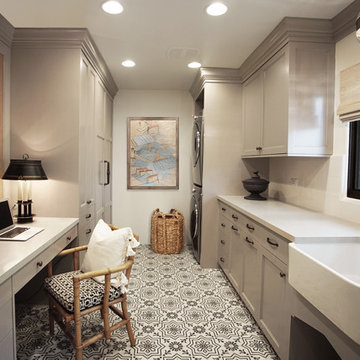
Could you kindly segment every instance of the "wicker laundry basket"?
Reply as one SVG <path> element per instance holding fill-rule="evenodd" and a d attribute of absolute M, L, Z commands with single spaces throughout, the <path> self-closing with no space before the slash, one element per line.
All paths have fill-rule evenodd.
<path fill-rule="evenodd" d="M 151 245 L 154 252 L 162 254 L 174 254 L 182 252 L 184 247 L 184 218 L 182 214 L 175 209 L 171 209 L 170 213 L 166 214 L 162 212 L 157 209 L 153 211 L 151 222 Z"/>

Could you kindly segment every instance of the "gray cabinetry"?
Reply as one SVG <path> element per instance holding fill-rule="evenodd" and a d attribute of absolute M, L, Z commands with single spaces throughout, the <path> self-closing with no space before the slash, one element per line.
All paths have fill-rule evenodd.
<path fill-rule="evenodd" d="M 264 44 L 248 58 L 245 68 L 250 67 L 243 75 L 245 81 L 243 87 L 243 142 L 242 157 L 265 156 L 324 156 L 332 154 L 333 103 L 334 77 L 334 45 L 327 37 L 322 37 L 326 32 L 321 21 L 319 27 L 321 34 L 315 41 L 316 31 L 305 33 L 310 25 L 305 21 L 300 24 L 304 30 L 302 41 L 296 41 L 296 35 L 291 33 L 292 20 L 296 24 L 298 20 L 287 19 L 287 28 L 279 39 L 286 39 L 286 43 L 270 52 L 265 51 L 255 68 L 249 65 L 262 51 Z M 277 38 L 279 28 L 272 37 Z"/>
<path fill-rule="evenodd" d="M 12 54 L 11 135 L 12 148 L 17 152 L 10 155 L 16 158 L 27 152 L 31 157 L 41 159 L 50 181 L 41 185 L 41 191 L 35 184 L 33 193 L 36 197 L 42 194 L 41 201 L 34 201 L 34 213 L 45 216 L 71 216 L 80 218 L 79 231 L 80 244 L 87 243 L 98 218 L 103 217 L 106 221 L 111 222 L 111 194 L 110 185 L 104 188 L 105 159 L 111 164 L 111 147 L 112 99 L 116 93 L 117 88 L 103 60 L 87 30 L 81 29 L 15 29 Z M 102 138 L 99 146 L 97 140 L 98 134 Z M 22 130 L 27 128 L 25 138 Z M 98 183 L 100 188 L 98 197 Z"/>
<path fill-rule="evenodd" d="M 219 204 L 220 220 L 219 243 L 219 253 L 218 258 L 224 258 L 224 263 L 219 259 L 219 264 L 247 307 L 250 311 L 279 356 L 283 359 L 288 359 L 288 354 L 290 327 L 290 317 L 288 309 L 288 287 L 287 274 L 288 252 L 288 241 L 260 224 L 254 220 L 220 201 Z"/>

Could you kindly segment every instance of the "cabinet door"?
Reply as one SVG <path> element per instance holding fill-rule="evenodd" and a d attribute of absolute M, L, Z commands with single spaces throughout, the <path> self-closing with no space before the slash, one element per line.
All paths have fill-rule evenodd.
<path fill-rule="evenodd" d="M 243 247 L 244 247 L 243 241 L 241 238 L 241 228 L 236 225 L 237 224 L 232 224 L 231 239 L 230 267 L 229 272 L 229 279 L 236 290 L 240 294 L 242 286 L 242 282 L 244 261 L 244 251 Z"/>
<path fill-rule="evenodd" d="M 260 281 L 259 246 L 256 242 L 256 240 L 246 235 L 242 235 L 243 244 L 244 264 L 243 268 L 243 272 L 242 287 L 240 296 L 256 319 L 258 314 L 259 308 L 259 291 Z"/>
<path fill-rule="evenodd" d="M 280 358 L 287 358 L 288 354 L 288 350 L 290 329 L 290 315 L 288 310 L 287 297 L 288 288 L 287 271 L 287 265 L 282 262 L 265 249 L 261 249 L 261 275 L 262 279 L 260 293 L 260 301 L 259 324 Z"/>
<path fill-rule="evenodd" d="M 261 131 L 263 119 L 263 74 L 261 70 L 252 76 L 245 84 L 243 88 L 243 116 L 242 123 L 243 145 L 242 155 L 259 155 L 259 147 L 261 147 Z"/>
<path fill-rule="evenodd" d="M 266 66 L 264 70 L 264 106 L 263 110 L 264 118 L 263 123 L 262 146 L 262 155 L 287 153 L 288 137 L 288 118 L 289 80 L 289 61 L 288 52 L 284 50 L 277 54 Z"/>
<path fill-rule="evenodd" d="M 230 221 L 224 216 L 220 214 L 219 230 L 218 253 L 218 263 L 226 275 L 228 276 L 229 272 L 230 261 L 229 258 L 231 235 L 230 231 L 231 225 Z"/>
<path fill-rule="evenodd" d="M 82 58 L 80 65 L 80 108 L 79 131 L 79 197 L 80 207 L 84 205 L 88 201 L 94 199 L 93 174 L 93 141 L 94 137 L 93 133 L 94 117 L 94 97 L 95 75 L 94 71 L 85 58 Z"/>

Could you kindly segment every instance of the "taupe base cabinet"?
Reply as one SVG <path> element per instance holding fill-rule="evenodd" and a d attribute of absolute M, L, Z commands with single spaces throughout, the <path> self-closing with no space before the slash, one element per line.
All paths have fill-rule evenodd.
<path fill-rule="evenodd" d="M 289 287 L 287 278 L 288 264 L 288 241 L 255 221 L 220 201 L 219 202 L 219 220 L 218 263 L 254 317 L 258 324 L 281 359 L 288 359 L 290 331 L 290 311 L 288 307 L 288 292 Z"/>

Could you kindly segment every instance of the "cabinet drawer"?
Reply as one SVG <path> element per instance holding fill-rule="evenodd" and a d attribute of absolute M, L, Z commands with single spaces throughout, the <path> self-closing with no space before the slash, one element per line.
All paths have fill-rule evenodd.
<path fill-rule="evenodd" d="M 11 283 L 10 279 L 3 283 L 0 287 L 0 320 L 1 318 L 0 325 L 0 342 L 2 342 L 5 337 L 11 332 L 12 326 L 12 298 Z"/>
<path fill-rule="evenodd" d="M 261 227 L 257 237 L 261 241 L 261 245 L 271 253 L 279 259 L 286 264 L 288 263 L 288 241 L 284 239 L 278 235 L 266 229 Z"/>
<path fill-rule="evenodd" d="M 74 227 L 59 239 L 52 245 L 37 256 L 32 260 L 13 276 L 13 289 L 15 293 L 19 291 L 22 287 L 42 269 L 63 249 L 73 240 L 77 237 L 77 227 Z"/>
<path fill-rule="evenodd" d="M 245 233 L 246 234 L 251 237 L 259 237 L 261 233 L 261 225 L 252 220 L 247 217 L 243 216 L 242 221 L 242 229 Z"/>
<path fill-rule="evenodd" d="M 220 215 L 221 215 L 227 218 L 227 219 L 231 219 L 231 213 L 232 209 L 228 206 L 221 202 L 219 202 L 219 211 Z"/>

